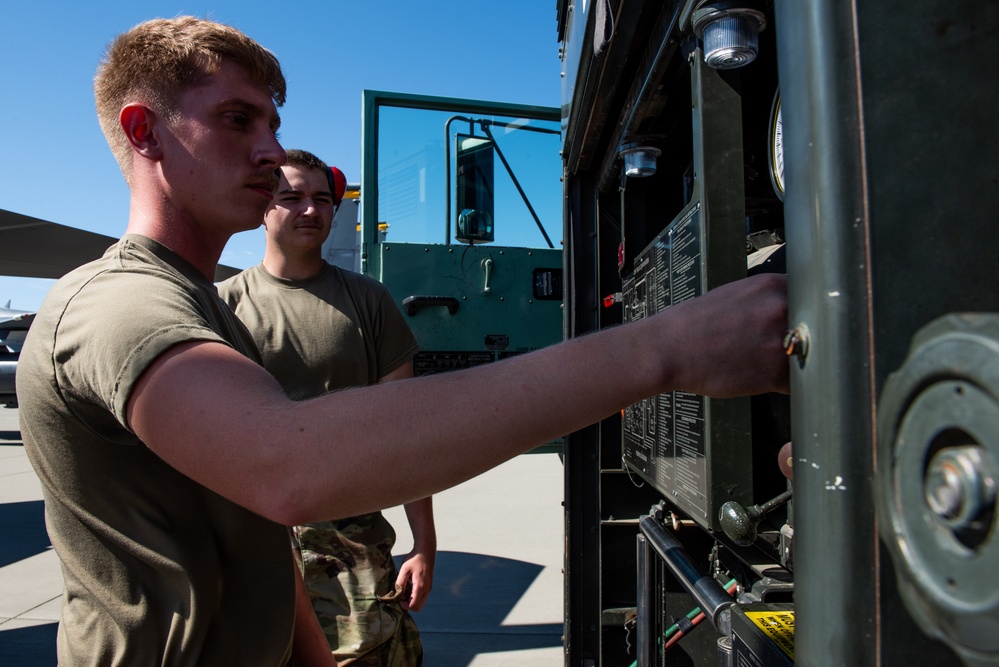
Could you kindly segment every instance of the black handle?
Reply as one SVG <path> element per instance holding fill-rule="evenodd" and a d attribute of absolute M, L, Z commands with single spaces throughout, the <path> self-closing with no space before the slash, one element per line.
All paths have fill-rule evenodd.
<path fill-rule="evenodd" d="M 451 315 L 455 314 L 459 307 L 459 302 L 455 297 L 422 295 L 418 296 L 413 295 L 405 298 L 402 303 L 403 308 L 407 315 L 414 316 L 421 308 L 428 307 L 445 306 Z"/>

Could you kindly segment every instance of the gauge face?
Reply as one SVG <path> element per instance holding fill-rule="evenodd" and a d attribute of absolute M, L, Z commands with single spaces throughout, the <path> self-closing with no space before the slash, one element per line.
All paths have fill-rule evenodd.
<path fill-rule="evenodd" d="M 775 94 L 770 119 L 770 142 L 769 161 L 771 180 L 776 194 L 783 202 L 785 194 L 784 157 L 781 98 L 779 89 Z"/>

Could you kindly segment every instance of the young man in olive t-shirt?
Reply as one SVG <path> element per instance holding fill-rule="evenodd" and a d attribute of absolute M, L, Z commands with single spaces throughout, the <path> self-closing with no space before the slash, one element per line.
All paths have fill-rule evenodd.
<path fill-rule="evenodd" d="M 338 196 L 327 165 L 310 152 L 289 149 L 274 199 L 264 216 L 266 247 L 263 262 L 218 285 L 220 294 L 249 329 L 261 353 L 264 367 L 275 376 L 290 397 L 298 401 L 345 388 L 413 377 L 412 360 L 418 344 L 387 289 L 377 280 L 325 263 L 321 247 L 329 234 Z M 421 609 L 431 588 L 436 546 L 431 497 L 405 504 L 415 544 L 398 574 L 391 555 L 396 533 L 380 511 L 334 521 L 314 522 L 295 528 L 302 548 L 305 581 L 316 613 L 339 664 L 361 667 L 416 667 L 422 663 L 422 647 L 416 625 L 408 612 Z M 371 483 L 378 483 L 376 469 L 370 475 Z"/>
<path fill-rule="evenodd" d="M 219 347 L 253 365 L 261 360 L 250 335 L 219 297 L 210 279 L 227 234 L 250 225 L 269 204 L 276 166 L 285 160 L 274 134 L 286 85 L 276 58 L 237 30 L 213 22 L 184 17 L 143 23 L 112 42 L 94 80 L 100 121 L 133 193 L 127 234 L 100 259 L 69 273 L 50 290 L 23 348 L 17 382 L 24 447 L 43 484 L 47 528 L 62 565 L 65 587 L 57 647 L 60 665 L 245 664 L 284 666 L 293 652 L 296 664 L 334 664 L 317 623 L 310 614 L 296 614 L 296 588 L 305 595 L 290 552 L 288 528 L 237 501 L 224 489 L 192 471 L 214 468 L 231 475 L 227 456 L 212 454 L 194 431 L 181 436 L 198 455 L 182 461 L 143 436 L 133 399 L 150 381 L 152 368 L 177 351 Z M 205 412 L 222 409 L 218 401 L 204 401 L 197 410 L 170 405 L 161 403 L 175 430 L 200 423 Z M 201 378 L 193 377 L 185 383 L 193 390 Z"/>

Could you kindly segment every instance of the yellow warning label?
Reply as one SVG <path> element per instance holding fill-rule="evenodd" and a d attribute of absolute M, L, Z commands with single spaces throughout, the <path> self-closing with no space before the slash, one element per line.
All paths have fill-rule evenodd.
<path fill-rule="evenodd" d="M 766 634 L 773 642 L 787 654 L 789 658 L 794 659 L 794 611 L 746 611 L 746 616 Z"/>

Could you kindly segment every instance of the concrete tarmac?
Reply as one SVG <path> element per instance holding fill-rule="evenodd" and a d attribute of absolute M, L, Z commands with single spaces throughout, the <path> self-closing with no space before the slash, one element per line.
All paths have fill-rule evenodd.
<path fill-rule="evenodd" d="M 562 646 L 563 470 L 556 454 L 532 454 L 519 457 L 477 478 L 434 497 L 438 550 L 433 590 L 425 608 L 415 616 L 423 637 L 426 667 L 555 667 L 564 663 Z M 25 455 L 19 430 L 17 409 L 0 408 L 0 665 L 7 667 L 47 667 L 56 664 L 55 639 L 61 602 L 62 579 L 57 558 L 46 535 L 40 483 Z M 396 553 L 401 556 L 412 548 L 412 540 L 402 507 L 385 511 L 398 533 Z"/>

